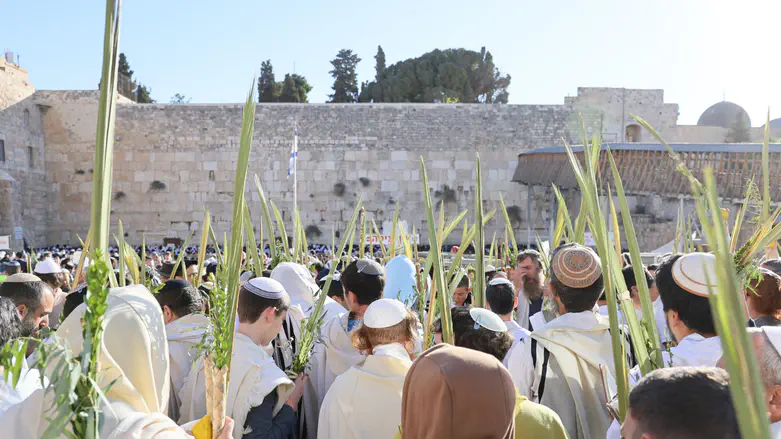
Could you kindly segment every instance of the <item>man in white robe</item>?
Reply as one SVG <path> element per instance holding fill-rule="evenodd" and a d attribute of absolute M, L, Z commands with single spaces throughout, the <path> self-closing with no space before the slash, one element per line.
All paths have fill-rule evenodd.
<path fill-rule="evenodd" d="M 656 270 L 655 279 L 659 295 L 663 304 L 665 319 L 665 326 L 672 339 L 678 343 L 662 352 L 662 367 L 703 366 L 715 366 L 722 354 L 721 340 L 717 335 L 708 297 L 710 289 L 715 287 L 712 283 L 709 289 L 708 280 L 715 283 L 716 275 L 715 258 L 709 253 L 691 253 L 684 255 L 675 255 L 663 261 Z M 607 434 L 607 439 L 619 439 L 621 433 L 619 424 L 614 420 Z M 636 384 L 641 378 L 640 369 L 638 365 L 629 372 L 630 385 Z"/>
<path fill-rule="evenodd" d="M 281 284 L 269 278 L 254 278 L 245 283 L 240 289 L 238 307 L 239 325 L 235 335 L 227 398 L 226 414 L 236 421 L 234 439 L 241 439 L 245 430 L 249 428 L 256 432 L 258 438 L 286 438 L 296 430 L 298 404 L 303 392 L 302 384 L 306 380 L 299 376 L 296 381 L 297 389 L 283 371 L 277 367 L 273 359 L 264 349 L 279 332 L 291 301 Z M 180 396 L 182 402 L 180 424 L 199 419 L 206 414 L 205 382 L 203 360 L 199 359 L 186 380 Z"/>
<path fill-rule="evenodd" d="M 535 328 L 530 318 L 542 310 L 543 295 L 544 273 L 542 267 L 542 257 L 540 253 L 534 250 L 528 249 L 518 254 L 515 266 L 509 273 L 509 279 L 513 282 L 518 299 L 516 310 L 515 320 L 521 327 L 530 331 Z"/>
<path fill-rule="evenodd" d="M 345 293 L 345 300 L 349 311 L 330 319 L 321 327 L 321 342 L 316 345 L 310 363 L 309 385 L 305 395 L 305 415 L 308 420 L 318 419 L 321 405 L 326 394 L 336 377 L 363 360 L 364 356 L 352 343 L 351 334 L 359 325 L 368 306 L 373 302 L 382 298 L 385 284 L 385 277 L 383 267 L 374 261 L 367 259 L 358 259 L 347 266 L 342 272 L 341 280 Z M 317 438 L 317 425 L 307 424 L 307 436 L 311 439 Z"/>
<path fill-rule="evenodd" d="M 198 290 L 186 281 L 180 279 L 167 281 L 155 296 L 162 309 L 169 349 L 171 388 L 168 415 L 173 419 L 178 419 L 181 402 L 178 396 L 191 369 L 196 359 L 196 345 L 201 342 L 203 335 L 209 322 L 207 316 L 202 313 L 203 309 L 202 297 Z"/>
<path fill-rule="evenodd" d="M 41 389 L 41 385 L 40 374 L 38 370 L 29 368 L 27 362 L 22 360 L 21 369 L 19 376 L 15 377 L 10 374 L 5 379 L 5 372 L 0 365 L 0 414 L 11 406 L 20 403 L 36 390 Z M 20 336 L 21 330 L 21 320 L 18 312 L 13 302 L 9 299 L 4 297 L 0 297 L 0 348 Z M 14 379 L 19 379 L 14 386 Z"/>
<path fill-rule="evenodd" d="M 513 320 L 513 310 L 517 306 L 518 300 L 515 294 L 514 286 L 508 279 L 500 278 L 494 278 L 488 285 L 486 289 L 486 307 L 498 315 L 504 323 L 507 331 L 513 338 L 513 344 L 510 349 L 511 350 L 518 346 L 529 337 L 530 332 Z M 508 366 L 509 352 L 503 361 L 504 366 Z"/>
<path fill-rule="evenodd" d="M 412 365 L 410 350 L 417 338 L 417 318 L 399 300 L 385 298 L 374 302 L 367 308 L 362 325 L 354 335 L 354 340 L 364 354 L 369 356 L 337 377 L 326 395 L 321 408 L 318 425 L 318 439 L 392 438 L 400 431 L 402 391 L 407 372 Z"/>
<path fill-rule="evenodd" d="M 550 292 L 558 307 L 559 316 L 532 332 L 530 338 L 511 351 L 508 362 L 508 368 L 520 394 L 549 407 L 557 413 L 572 439 L 589 439 L 604 438 L 611 420 L 606 407 L 606 393 L 612 395 L 615 391 L 615 381 L 611 374 L 614 369 L 611 339 L 608 320 L 592 311 L 603 290 L 601 260 L 591 249 L 577 244 L 567 244 L 557 248 L 552 254 Z"/>

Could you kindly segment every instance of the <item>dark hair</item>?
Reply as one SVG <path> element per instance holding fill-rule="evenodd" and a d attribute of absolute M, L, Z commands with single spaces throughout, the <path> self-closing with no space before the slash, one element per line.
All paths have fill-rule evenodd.
<path fill-rule="evenodd" d="M 515 306 L 515 293 L 513 285 L 508 283 L 503 283 L 496 285 L 488 285 L 486 289 L 486 300 L 493 312 L 499 315 L 505 315 L 511 313 Z"/>
<path fill-rule="evenodd" d="M 634 272 L 633 265 L 627 265 L 622 269 L 622 273 L 627 287 L 632 296 L 631 287 L 637 287 L 637 284 Z M 654 281 L 653 278 L 647 270 L 644 267 L 643 270 L 646 280 L 646 282 L 649 288 L 653 285 Z"/>
<path fill-rule="evenodd" d="M 662 261 L 655 275 L 655 280 L 662 302 L 664 311 L 672 310 L 677 312 L 680 319 L 688 328 L 697 332 L 708 334 L 716 334 L 713 317 L 708 299 L 688 292 L 680 287 L 673 279 L 672 268 L 675 262 L 684 255 L 676 254 Z"/>
<path fill-rule="evenodd" d="M 154 295 L 161 307 L 166 306 L 178 317 L 182 317 L 192 313 L 203 311 L 203 303 L 201 299 L 201 295 L 197 289 L 186 281 L 180 280 L 171 280 L 164 283 L 161 289 Z"/>
<path fill-rule="evenodd" d="M 43 282 L 47 283 L 50 287 L 54 288 L 58 287 L 61 283 L 60 278 L 57 273 L 51 273 L 43 274 L 35 273 L 35 276 L 39 277 Z"/>
<path fill-rule="evenodd" d="M 538 271 L 543 269 L 542 260 L 542 256 L 537 250 L 528 249 L 519 253 L 516 259 L 516 265 L 522 262 L 527 258 L 532 260 L 536 264 Z"/>
<path fill-rule="evenodd" d="M 660 264 L 649 264 L 647 267 L 647 271 L 655 271 L 658 269 L 659 265 Z"/>
<path fill-rule="evenodd" d="M 453 329 L 456 346 L 462 347 L 482 352 L 493 356 L 502 362 L 512 346 L 513 340 L 512 336 L 505 332 L 495 332 L 479 326 L 475 330 L 475 322 L 472 318 L 469 312 L 472 307 L 455 307 L 451 309 Z M 442 333 L 441 320 L 437 319 L 432 326 L 432 331 L 435 333 Z"/>
<path fill-rule="evenodd" d="M 341 284 L 343 285 L 345 294 L 349 291 L 355 294 L 359 305 L 368 305 L 377 300 L 382 298 L 385 284 L 385 278 L 384 273 L 379 275 L 372 275 L 358 272 L 357 264 L 357 260 L 347 265 L 341 275 Z"/>
<path fill-rule="evenodd" d="M 65 301 L 61 315 L 60 319 L 63 321 L 81 304 L 84 302 L 84 298 L 87 290 L 86 284 L 81 289 L 75 290 L 71 292 L 66 296 Z"/>
<path fill-rule="evenodd" d="M 667 439 L 694 439 L 698 438 L 719 439 L 736 439 L 741 437 L 735 412 L 730 395 L 727 371 L 713 367 L 674 367 L 655 370 L 642 378 L 631 391 L 629 397 L 629 412 L 636 421 L 639 429 L 638 433 L 647 433 Z"/>
<path fill-rule="evenodd" d="M 778 320 L 781 316 L 781 277 L 768 269 L 761 269 L 760 270 L 762 279 L 760 281 L 754 280 L 750 282 L 747 296 L 753 307 L 760 314 L 774 317 Z"/>
<path fill-rule="evenodd" d="M 21 265 L 16 265 L 12 266 L 10 265 L 6 265 L 5 267 L 5 271 L 8 276 L 22 272 L 21 271 Z"/>
<path fill-rule="evenodd" d="M 464 274 L 459 282 L 457 286 L 457 288 L 465 288 L 469 289 L 471 286 L 471 280 L 468 274 Z"/>
<path fill-rule="evenodd" d="M 12 300 L 5 297 L 0 297 L 0 348 L 11 340 L 17 338 L 21 335 L 21 318 Z"/>
<path fill-rule="evenodd" d="M 597 279 L 592 285 L 582 288 L 572 288 L 562 283 L 558 278 L 554 270 L 550 269 L 550 285 L 552 290 L 565 306 L 568 313 L 582 312 L 592 309 L 602 294 L 604 289 L 603 277 L 601 273 Z M 566 244 L 556 248 L 552 253 L 551 260 L 555 257 L 557 253 L 563 249 L 575 246 L 577 244 Z"/>
<path fill-rule="evenodd" d="M 337 297 L 343 300 L 344 298 L 344 290 L 340 280 L 339 280 L 333 278 L 328 290 L 326 293 L 328 297 Z M 322 290 L 324 288 L 327 281 L 327 275 L 319 282 L 319 286 Z"/>
<path fill-rule="evenodd" d="M 42 305 L 44 294 L 53 294 L 51 287 L 43 281 L 19 282 L 6 282 L 0 284 L 0 296 L 10 298 L 16 306 L 24 305 L 33 312 Z"/>
<path fill-rule="evenodd" d="M 252 323 L 256 322 L 267 308 L 276 308 L 275 315 L 279 316 L 290 307 L 290 301 L 289 297 L 285 297 L 278 299 L 268 299 L 252 293 L 242 286 L 239 293 L 238 310 L 239 321 L 242 323 Z"/>
<path fill-rule="evenodd" d="M 777 258 L 775 259 L 771 259 L 764 261 L 761 265 L 762 268 L 765 268 L 781 276 L 781 259 Z"/>

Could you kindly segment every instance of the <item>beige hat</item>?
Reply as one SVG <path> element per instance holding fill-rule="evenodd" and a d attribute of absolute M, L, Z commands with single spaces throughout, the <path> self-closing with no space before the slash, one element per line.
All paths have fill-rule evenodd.
<path fill-rule="evenodd" d="M 579 244 L 575 244 L 560 249 L 556 251 L 551 262 L 552 271 L 560 282 L 571 288 L 585 288 L 591 286 L 598 280 L 602 273 L 601 261 L 599 257 L 592 249 Z"/>
<path fill-rule="evenodd" d="M 37 282 L 41 282 L 40 278 L 32 274 L 24 273 L 18 273 L 10 276 L 5 280 L 5 283 L 16 283 Z"/>
<path fill-rule="evenodd" d="M 711 288 L 715 291 L 717 279 L 716 272 L 716 260 L 714 255 L 708 253 L 697 252 L 687 254 L 681 257 L 673 263 L 672 272 L 673 279 L 677 285 L 688 292 L 701 297 L 709 297 Z"/>

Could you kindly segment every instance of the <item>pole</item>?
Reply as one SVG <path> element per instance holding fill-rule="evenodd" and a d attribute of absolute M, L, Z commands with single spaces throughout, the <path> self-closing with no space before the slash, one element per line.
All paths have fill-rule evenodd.
<path fill-rule="evenodd" d="M 293 151 L 291 154 L 293 158 L 293 175 L 294 179 L 293 184 L 293 214 L 294 222 L 295 224 L 296 212 L 298 211 L 297 198 L 297 170 L 298 148 L 298 143 L 297 124 L 298 123 L 294 122 L 294 130 Z M 298 245 L 299 241 L 298 230 L 295 230 L 293 235 L 294 237 L 293 248 L 298 252 Z"/>

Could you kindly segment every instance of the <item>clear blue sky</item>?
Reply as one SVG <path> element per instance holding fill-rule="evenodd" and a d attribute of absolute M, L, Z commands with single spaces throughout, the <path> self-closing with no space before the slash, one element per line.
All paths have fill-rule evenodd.
<path fill-rule="evenodd" d="M 152 97 L 163 103 L 178 92 L 202 103 L 242 102 L 262 60 L 271 59 L 278 79 L 292 70 L 305 76 L 314 87 L 309 101 L 324 102 L 331 89 L 330 61 L 339 49 L 351 48 L 363 59 L 358 68 L 359 81 L 373 78 L 376 47 L 382 44 L 389 64 L 438 48 L 464 47 L 477 50 L 486 45 L 500 69 L 512 75 L 511 104 L 559 104 L 580 85 L 664 89 L 666 101 L 680 104 L 680 123 L 695 123 L 702 111 L 725 96 L 748 110 L 754 126 L 761 125 L 769 105 L 775 117 L 781 117 L 781 87 L 778 20 L 781 15 L 780 0 L 666 0 L 646 1 L 622 0 L 485 0 L 481 2 L 454 0 L 339 1 L 191 0 L 125 0 L 122 19 L 121 50 L 126 53 L 138 79 L 152 88 Z M 0 46 L 21 53 L 21 62 L 37 89 L 95 89 L 99 79 L 105 1 L 0 0 Z"/>

